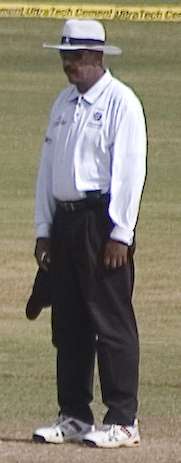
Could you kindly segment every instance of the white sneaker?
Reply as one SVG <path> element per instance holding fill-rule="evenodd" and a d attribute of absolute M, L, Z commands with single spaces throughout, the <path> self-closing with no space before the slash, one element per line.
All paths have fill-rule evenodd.
<path fill-rule="evenodd" d="M 53 425 L 45 427 L 39 428 L 34 432 L 33 437 L 33 441 L 39 443 L 47 443 L 60 444 L 66 441 L 82 441 L 84 436 L 95 429 L 95 427 L 89 424 L 75 418 L 64 415 L 60 415 L 57 420 Z"/>
<path fill-rule="evenodd" d="M 140 438 L 138 426 L 138 421 L 136 418 L 133 426 L 111 425 L 103 425 L 95 430 L 96 431 L 89 432 L 84 436 L 83 441 L 86 445 L 105 448 L 128 447 L 135 447 L 140 445 Z"/>

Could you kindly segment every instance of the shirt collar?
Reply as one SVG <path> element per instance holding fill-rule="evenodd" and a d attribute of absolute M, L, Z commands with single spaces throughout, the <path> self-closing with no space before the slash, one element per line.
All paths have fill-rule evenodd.
<path fill-rule="evenodd" d="M 93 104 L 99 96 L 105 89 L 108 86 L 112 79 L 112 76 L 109 70 L 106 70 L 106 71 L 100 79 L 88 90 L 85 94 L 81 95 L 78 90 L 75 86 L 72 86 L 70 93 L 68 97 L 68 101 L 73 101 L 77 99 L 78 97 L 83 96 L 83 99 L 89 103 L 89 104 Z"/>

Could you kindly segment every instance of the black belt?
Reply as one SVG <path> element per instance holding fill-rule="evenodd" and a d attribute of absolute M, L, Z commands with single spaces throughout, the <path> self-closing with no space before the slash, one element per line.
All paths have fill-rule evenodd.
<path fill-rule="evenodd" d="M 74 212 L 82 209 L 88 209 L 92 207 L 96 207 L 98 205 L 102 203 L 108 203 L 110 198 L 110 194 L 108 193 L 103 194 L 100 190 L 95 190 L 93 191 L 89 191 L 85 192 L 86 196 L 86 197 L 80 200 L 70 201 L 65 201 L 57 200 L 56 198 L 56 204 L 58 208 L 60 208 L 66 212 Z"/>

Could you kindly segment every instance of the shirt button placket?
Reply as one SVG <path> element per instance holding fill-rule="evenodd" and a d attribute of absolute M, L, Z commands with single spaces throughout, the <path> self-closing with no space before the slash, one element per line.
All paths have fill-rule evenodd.
<path fill-rule="evenodd" d="M 75 109 L 74 116 L 74 122 L 78 122 L 77 121 L 80 116 L 81 108 L 83 97 L 81 96 L 79 96 L 78 99 Z"/>

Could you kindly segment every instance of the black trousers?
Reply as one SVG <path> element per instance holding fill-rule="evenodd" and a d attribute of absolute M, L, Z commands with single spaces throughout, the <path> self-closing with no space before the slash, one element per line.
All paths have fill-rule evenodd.
<path fill-rule="evenodd" d="M 103 423 L 128 425 L 133 423 L 137 410 L 139 348 L 137 328 L 131 301 L 134 281 L 134 268 L 133 259 L 130 252 L 128 264 L 114 270 L 105 268 L 103 264 L 103 251 L 105 243 L 113 226 L 108 214 L 108 204 L 102 200 L 86 209 L 67 213 L 58 206 L 55 215 L 52 233 L 52 263 L 53 285 L 52 326 L 53 343 L 57 349 L 57 378 L 58 400 L 61 412 L 78 418 L 90 423 L 94 420 L 90 405 L 93 398 L 93 383 L 95 356 L 97 352 L 102 398 L 108 410 Z"/>

